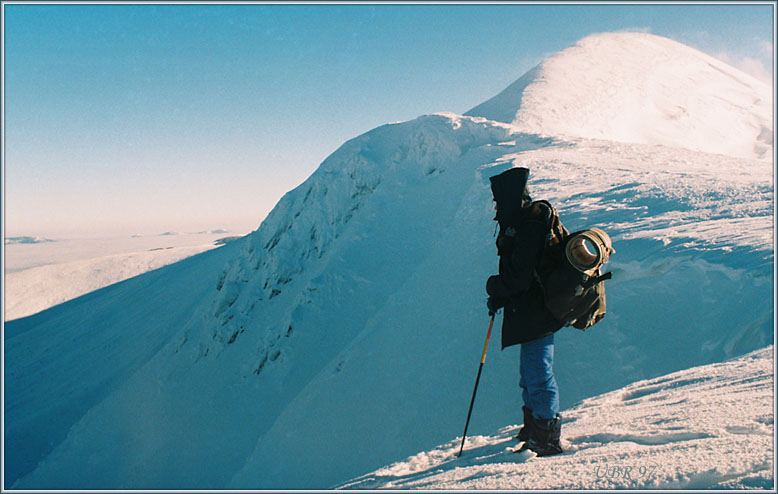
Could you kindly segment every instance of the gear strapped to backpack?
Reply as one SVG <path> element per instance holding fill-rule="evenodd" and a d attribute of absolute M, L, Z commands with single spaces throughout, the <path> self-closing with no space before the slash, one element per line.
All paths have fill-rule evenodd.
<path fill-rule="evenodd" d="M 615 252 L 609 236 L 601 229 L 595 228 L 569 233 L 562 224 L 555 209 L 548 201 L 536 201 L 531 205 L 542 204 L 549 208 L 549 231 L 542 257 L 536 269 L 536 274 L 543 288 L 545 304 L 554 317 L 567 326 L 571 325 L 578 329 L 585 330 L 600 321 L 606 313 L 606 306 L 604 281 L 611 278 L 611 272 L 600 274 L 600 267 L 608 261 L 611 254 Z"/>

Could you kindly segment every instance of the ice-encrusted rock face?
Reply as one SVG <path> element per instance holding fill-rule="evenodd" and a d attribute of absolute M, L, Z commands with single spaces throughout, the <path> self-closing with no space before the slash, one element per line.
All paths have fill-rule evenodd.
<path fill-rule="evenodd" d="M 588 37 L 545 60 L 495 97 L 472 109 L 465 114 L 513 124 L 519 131 L 546 135 L 590 138 L 644 144 L 659 144 L 738 157 L 773 160 L 773 94 L 769 86 L 721 61 L 690 47 L 664 37 L 642 33 L 608 33 Z"/>

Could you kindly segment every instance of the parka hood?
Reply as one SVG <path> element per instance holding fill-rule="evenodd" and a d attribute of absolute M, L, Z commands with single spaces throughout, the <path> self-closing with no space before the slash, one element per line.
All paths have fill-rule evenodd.
<path fill-rule="evenodd" d="M 521 211 L 524 206 L 528 205 L 531 201 L 527 188 L 527 182 L 529 174 L 529 169 L 520 167 L 518 168 L 512 168 L 504 172 L 490 178 L 492 193 L 493 197 L 497 204 L 497 214 L 495 219 L 502 225 L 509 225 L 517 223 L 520 218 Z"/>

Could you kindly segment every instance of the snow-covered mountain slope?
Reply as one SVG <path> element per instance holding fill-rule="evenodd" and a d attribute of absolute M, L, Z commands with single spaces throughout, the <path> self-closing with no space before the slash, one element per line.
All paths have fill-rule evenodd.
<path fill-rule="evenodd" d="M 497 96 L 469 111 L 465 115 L 482 116 L 496 121 L 513 123 L 521 132 L 558 136 L 571 136 L 639 143 L 659 144 L 748 158 L 771 160 L 773 153 L 773 91 L 768 85 L 708 55 L 669 39 L 649 34 L 629 34 L 615 33 L 589 37 L 547 59 Z"/>
<path fill-rule="evenodd" d="M 457 491 L 472 490 L 506 490 L 663 489 L 775 489 L 774 466 L 774 354 L 772 346 L 733 360 L 703 366 L 632 384 L 624 388 L 588 399 L 563 412 L 564 454 L 555 457 L 527 459 L 511 451 L 518 445 L 515 438 L 520 425 L 507 426 L 494 435 L 468 438 L 463 456 L 457 457 L 462 437 L 337 486 L 341 488 L 366 490 L 389 489 L 401 490 L 440 489 Z"/>
<path fill-rule="evenodd" d="M 477 117 L 437 114 L 377 128 L 344 144 L 303 184 L 286 194 L 256 232 L 236 242 L 6 325 L 6 451 L 6 481 L 15 488 L 326 488 L 447 441 L 461 430 L 487 325 L 484 282 L 497 268 L 492 204 L 487 177 L 511 166 L 529 166 L 531 194 L 554 202 L 569 230 L 598 225 L 611 232 L 617 252 L 609 265 L 615 276 L 608 284 L 608 316 L 588 333 L 566 328 L 558 334 L 555 365 L 563 407 L 632 382 L 727 359 L 773 344 L 774 189 L 771 162 L 652 143 L 531 135 L 507 123 Z M 498 352 L 494 343 L 484 370 L 470 432 L 484 435 L 519 420 L 518 349 Z"/>
<path fill-rule="evenodd" d="M 197 234 L 172 242 L 166 241 L 170 236 L 158 236 L 142 242 L 138 239 L 77 239 L 48 243 L 44 253 L 31 251 L 41 249 L 39 245 L 15 245 L 13 252 L 6 252 L 3 316 L 6 321 L 30 315 L 106 286 L 125 280 L 219 246 L 215 241 L 223 238 L 224 234 L 204 235 Z M 40 264 L 24 269 L 25 264 L 34 263 L 34 257 L 40 257 Z"/>
<path fill-rule="evenodd" d="M 511 144 L 484 146 L 479 153 L 501 148 L 501 157 L 487 164 L 465 189 L 447 195 L 461 199 L 451 220 L 439 229 L 434 240 L 423 242 L 427 257 L 420 264 L 402 263 L 408 278 L 380 307 L 365 314 L 364 329 L 298 394 L 259 442 L 254 454 L 232 486 L 315 487 L 386 455 L 399 458 L 414 453 L 409 445 L 424 442 L 440 443 L 461 429 L 488 320 L 484 311 L 484 274 L 496 271 L 491 202 L 486 175 L 518 163 L 533 169 L 534 196 L 548 198 L 558 205 L 567 227 L 574 229 L 598 223 L 614 234 L 617 254 L 609 265 L 615 279 L 608 284 L 608 319 L 586 334 L 568 328 L 558 335 L 555 364 L 563 405 L 646 378 L 704 363 L 716 362 L 772 342 L 772 191 L 769 165 L 724 159 L 719 156 L 605 143 L 564 143 L 516 153 Z M 494 347 L 478 389 L 481 412 L 472 418 L 471 431 L 489 431 L 517 420 L 521 408 L 517 387 L 518 351 L 515 347 L 499 354 Z M 685 161 L 692 169 L 715 163 L 720 173 L 735 165 L 751 170 L 754 183 L 733 185 L 706 173 L 680 172 Z M 360 291 L 374 287 L 386 278 L 370 275 L 370 266 L 362 266 Z M 309 312 L 302 309 L 293 317 L 302 322 Z M 357 325 L 348 314 L 342 325 Z M 339 453 L 322 459 L 323 449 Z M 396 270 L 397 260 L 389 258 L 386 264 Z M 294 473 L 310 471 L 310 481 Z M 652 172 L 660 166 L 668 168 L 666 173 Z"/>

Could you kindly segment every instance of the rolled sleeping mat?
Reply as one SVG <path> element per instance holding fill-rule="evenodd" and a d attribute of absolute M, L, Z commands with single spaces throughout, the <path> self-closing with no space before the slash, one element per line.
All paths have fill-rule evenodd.
<path fill-rule="evenodd" d="M 568 260 L 573 267 L 579 271 L 590 276 L 595 273 L 600 266 L 608 262 L 610 255 L 615 251 L 612 246 L 612 242 L 608 234 L 601 229 L 597 228 L 593 228 L 572 234 L 571 239 L 566 243 L 565 252 Z"/>

